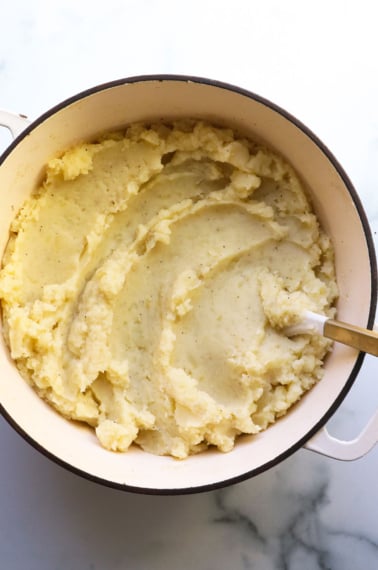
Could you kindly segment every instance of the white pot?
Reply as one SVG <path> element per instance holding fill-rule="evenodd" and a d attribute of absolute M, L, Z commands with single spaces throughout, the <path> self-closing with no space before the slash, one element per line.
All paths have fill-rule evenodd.
<path fill-rule="evenodd" d="M 8 127 L 16 138 L 0 159 L 0 256 L 7 242 L 10 222 L 26 197 L 41 180 L 46 162 L 56 154 L 77 142 L 90 139 L 100 133 L 121 128 L 132 122 L 186 117 L 199 118 L 233 127 L 251 137 L 265 142 L 284 156 L 295 168 L 310 192 L 314 207 L 323 227 L 330 236 L 335 247 L 337 276 L 340 293 L 338 304 L 338 319 L 371 328 L 374 320 L 377 294 L 376 264 L 373 243 L 367 220 L 357 194 L 342 168 L 329 151 L 304 125 L 277 106 L 254 94 L 232 86 L 204 79 L 176 76 L 151 76 L 126 79 L 99 86 L 77 95 L 52 109 L 31 124 L 20 116 L 0 111 L 0 125 Z M 341 459 L 356 459 L 368 451 L 377 442 L 378 412 L 356 441 L 343 442 L 331 437 L 323 426 L 339 406 L 355 379 L 364 357 L 352 348 L 337 344 L 326 361 L 324 378 L 286 416 L 258 436 L 242 437 L 232 452 L 226 454 L 211 451 L 180 461 L 167 457 L 158 457 L 134 448 L 125 453 L 113 453 L 101 448 L 91 430 L 64 419 L 39 398 L 20 376 L 1 339 L 0 354 L 0 401 L 2 413 L 15 429 L 40 451 L 58 463 L 90 479 L 118 488 L 148 493 L 184 493 L 210 489 L 246 479 L 262 472 L 287 457 L 302 446 Z"/>

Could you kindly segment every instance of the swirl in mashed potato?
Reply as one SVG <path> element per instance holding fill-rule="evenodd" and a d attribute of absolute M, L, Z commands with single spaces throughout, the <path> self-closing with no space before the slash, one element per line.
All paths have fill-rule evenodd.
<path fill-rule="evenodd" d="M 331 243 L 321 229 L 295 173 L 283 159 L 255 143 L 237 137 L 232 131 L 199 122 L 180 122 L 168 125 L 133 125 L 123 133 L 110 134 L 95 143 L 81 144 L 49 162 L 44 183 L 24 205 L 14 221 L 0 276 L 4 334 L 17 367 L 38 393 L 67 418 L 83 421 L 94 427 L 101 444 L 111 450 L 125 451 L 134 442 L 149 452 L 183 458 L 214 445 L 224 452 L 232 449 L 237 435 L 259 433 L 281 416 L 322 376 L 322 363 L 331 343 L 317 335 L 284 336 L 282 328 L 293 323 L 304 308 L 331 315 L 337 293 Z"/>

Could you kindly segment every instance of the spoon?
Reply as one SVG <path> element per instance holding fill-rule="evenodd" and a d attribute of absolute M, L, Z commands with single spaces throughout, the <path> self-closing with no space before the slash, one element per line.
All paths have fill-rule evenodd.
<path fill-rule="evenodd" d="M 284 331 L 287 336 L 294 336 L 300 334 L 312 334 L 316 333 L 333 340 L 353 347 L 359 350 L 373 355 L 378 357 L 378 332 L 342 322 L 332 319 L 320 314 L 315 313 L 311 311 L 304 311 L 301 320 L 295 324 L 284 328 Z"/>

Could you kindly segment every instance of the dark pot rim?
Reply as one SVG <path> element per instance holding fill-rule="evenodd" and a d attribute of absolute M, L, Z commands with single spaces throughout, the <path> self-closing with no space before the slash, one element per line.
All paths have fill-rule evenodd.
<path fill-rule="evenodd" d="M 6 149 L 0 158 L 0 166 L 11 152 L 15 149 L 20 141 L 51 116 L 78 101 L 99 92 L 127 84 L 156 81 L 161 82 L 168 81 L 187 82 L 203 84 L 231 91 L 261 103 L 279 114 L 293 124 L 312 140 L 328 159 L 340 176 L 354 203 L 362 224 L 371 267 L 371 292 L 370 307 L 367 328 L 373 328 L 377 302 L 377 265 L 373 238 L 367 217 L 357 192 L 345 171 L 328 147 L 307 127 L 295 117 L 288 112 L 269 100 L 243 88 L 221 81 L 196 76 L 167 74 L 133 76 L 104 83 L 85 90 L 59 103 L 43 114 L 23 130 Z M 340 405 L 350 390 L 357 376 L 363 362 L 365 354 L 360 352 L 351 373 L 338 397 L 334 400 L 328 410 L 312 428 L 293 445 L 267 463 L 255 469 L 227 479 L 213 483 L 195 487 L 165 489 L 140 487 L 117 483 L 88 473 L 64 461 L 46 449 L 32 438 L 17 424 L 0 403 L 0 412 L 7 421 L 28 443 L 45 456 L 66 469 L 88 480 L 112 488 L 134 493 L 154 495 L 180 495 L 207 492 L 244 481 L 264 472 L 290 456 L 298 450 L 324 426 Z"/>

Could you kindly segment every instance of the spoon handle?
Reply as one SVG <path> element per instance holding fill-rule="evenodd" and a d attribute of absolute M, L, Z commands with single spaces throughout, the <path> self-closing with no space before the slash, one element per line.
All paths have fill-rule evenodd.
<path fill-rule="evenodd" d="M 324 336 L 331 339 L 353 347 L 359 350 L 373 355 L 378 356 L 378 333 L 374 331 L 331 319 L 327 319 L 324 324 Z"/>

